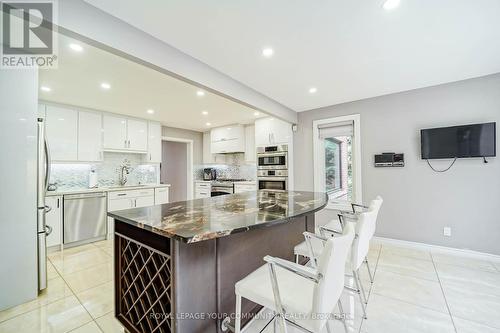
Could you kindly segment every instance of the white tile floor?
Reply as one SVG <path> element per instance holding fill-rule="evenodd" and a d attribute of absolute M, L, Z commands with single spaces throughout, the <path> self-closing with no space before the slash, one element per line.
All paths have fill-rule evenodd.
<path fill-rule="evenodd" d="M 368 320 L 362 320 L 359 300 L 356 294 L 346 291 L 342 297 L 344 308 L 350 317 L 348 324 L 351 332 L 366 333 L 419 332 L 500 333 L 500 264 L 390 246 L 372 245 L 369 256 L 376 282 L 371 286 L 365 269 L 361 272 L 363 283 L 369 291 Z M 113 310 L 112 261 L 112 242 L 104 241 L 49 255 L 49 287 L 35 300 L 7 310 L 0 312 L 0 333 L 17 332 L 75 332 L 82 333 L 105 332 L 123 332 L 123 328 L 114 318 Z M 273 325 L 267 320 L 255 320 L 245 333 L 265 332 L 273 332 Z M 340 322 L 335 322 L 333 332 L 344 332 Z M 298 332 L 290 328 L 289 333 Z"/>

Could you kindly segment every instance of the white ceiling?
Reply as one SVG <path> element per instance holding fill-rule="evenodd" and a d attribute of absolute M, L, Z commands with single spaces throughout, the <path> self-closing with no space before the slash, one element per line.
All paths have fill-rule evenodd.
<path fill-rule="evenodd" d="M 90 3 L 183 51 L 298 112 L 304 110 L 455 81 L 500 72 L 500 0 L 401 0 L 400 7 L 392 11 L 382 9 L 383 0 L 318 0 L 314 1 L 266 0 L 240 1 L 228 0 L 210 1 L 188 0 L 141 1 L 121 0 L 119 5 L 113 0 L 85 0 Z M 276 54 L 270 59 L 262 58 L 261 51 L 263 47 L 272 47 Z M 317 86 L 318 92 L 310 96 L 308 88 Z"/>
<path fill-rule="evenodd" d="M 243 124 L 253 123 L 255 119 L 266 115 L 260 112 L 258 117 L 254 116 L 255 110 L 217 95 L 208 92 L 202 97 L 197 96 L 198 88 L 180 80 L 89 45 L 59 35 L 58 69 L 40 70 L 39 85 L 50 87 L 50 92 L 39 91 L 42 100 L 110 112 L 159 121 L 163 124 L 169 126 L 200 131 L 205 131 L 212 127 L 221 126 L 238 123 Z M 75 52 L 69 48 L 70 43 L 76 43 L 84 47 L 82 52 Z M 99 86 L 103 81 L 111 84 L 111 89 L 105 91 Z M 147 109 L 152 109 L 156 112 L 152 115 L 147 113 Z M 203 110 L 208 111 L 208 115 L 201 114 Z M 207 126 L 208 121 L 211 125 Z"/>

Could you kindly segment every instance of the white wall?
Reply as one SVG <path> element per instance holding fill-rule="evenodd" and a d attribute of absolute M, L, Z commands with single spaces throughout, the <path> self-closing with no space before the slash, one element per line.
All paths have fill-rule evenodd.
<path fill-rule="evenodd" d="M 420 129 L 424 128 L 495 121 L 500 125 L 500 74 L 480 78 L 358 101 L 299 113 L 299 129 L 294 138 L 296 157 L 294 161 L 296 169 L 295 178 L 296 189 L 313 190 L 312 120 L 357 113 L 361 114 L 363 198 L 367 201 L 379 194 L 385 198 L 377 230 L 379 236 L 459 248 L 465 248 L 500 255 L 500 215 L 498 211 L 500 204 L 500 157 L 490 159 L 490 164 L 483 164 L 482 159 L 460 159 L 449 172 L 442 174 L 434 173 L 420 157 Z M 382 152 L 405 152 L 406 164 L 405 168 L 374 168 L 373 155 Z M 452 237 L 443 237 L 443 226 L 452 227 Z M 434 162 L 437 168 L 443 168 L 448 162 Z M 318 217 L 319 222 L 328 218 L 326 211 Z M 500 137 L 497 132 L 497 145 Z"/>
<path fill-rule="evenodd" d="M 38 290 L 37 277 L 37 203 L 36 199 L 37 137 L 37 112 L 38 84 L 37 71 L 25 69 L 19 70 L 0 70 L 0 154 L 1 158 L 0 169 L 0 273 L 0 310 L 22 303 L 35 298 Z"/>
<path fill-rule="evenodd" d="M 294 124 L 297 120 L 297 114 L 288 108 L 196 59 L 184 53 L 119 19 L 100 10 L 81 0 L 65 0 L 58 2 L 59 10 L 59 26 L 137 58 L 155 65 L 160 68 L 203 86 L 208 90 L 214 90 L 234 100 L 242 102 L 290 122 Z"/>

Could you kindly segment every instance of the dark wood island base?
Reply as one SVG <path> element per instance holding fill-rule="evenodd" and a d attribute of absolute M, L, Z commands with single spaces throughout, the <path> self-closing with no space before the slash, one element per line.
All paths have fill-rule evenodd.
<path fill-rule="evenodd" d="M 293 260 L 293 247 L 303 241 L 303 231 L 314 231 L 314 213 L 301 217 L 295 218 L 288 223 L 191 244 L 157 235 L 145 230 L 136 228 L 118 220 L 115 221 L 115 293 L 116 318 L 131 332 L 215 332 L 221 332 L 221 323 L 225 316 L 234 314 L 235 304 L 234 284 L 264 264 L 263 256 L 270 255 Z M 242 305 L 242 313 L 255 313 L 261 308 L 247 300 Z"/>
<path fill-rule="evenodd" d="M 115 220 L 114 246 L 115 256 L 115 316 L 129 332 L 222 333 L 221 324 L 225 316 L 235 315 L 235 283 L 264 264 L 263 256 L 270 255 L 293 260 L 293 247 L 303 241 L 303 231 L 314 232 L 314 212 L 326 205 L 326 195 L 319 202 L 283 219 L 270 219 L 267 215 L 264 222 L 255 222 L 246 228 L 230 233 L 210 233 L 199 239 L 191 238 L 187 240 L 179 234 L 167 236 L 164 230 L 146 227 L 143 221 L 158 215 L 159 208 L 163 222 L 166 210 L 177 208 L 171 204 L 152 207 L 142 211 L 130 210 L 110 214 Z M 243 323 L 248 322 L 261 308 L 255 304 L 248 301 L 242 304 Z M 214 222 L 206 222 L 214 227 Z M 133 222 L 131 215 L 136 216 Z M 288 209 L 287 214 L 293 211 Z"/>

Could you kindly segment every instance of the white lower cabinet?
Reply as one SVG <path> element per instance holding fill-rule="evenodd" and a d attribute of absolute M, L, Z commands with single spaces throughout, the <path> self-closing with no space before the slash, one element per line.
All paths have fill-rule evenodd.
<path fill-rule="evenodd" d="M 211 183 L 209 182 L 195 182 L 195 199 L 212 197 L 211 196 Z"/>
<path fill-rule="evenodd" d="M 46 206 L 50 207 L 50 211 L 46 213 L 46 225 L 50 227 L 51 233 L 47 237 L 46 241 L 47 243 L 47 247 L 58 246 L 62 245 L 62 222 L 63 218 L 62 211 L 62 196 L 50 196 L 45 199 Z"/>
<path fill-rule="evenodd" d="M 154 194 L 153 196 L 139 197 L 135 198 L 134 201 L 135 208 L 139 208 L 153 206 L 155 205 L 155 201 Z"/>
<path fill-rule="evenodd" d="M 134 208 L 138 208 L 151 206 L 155 206 L 155 189 L 146 189 L 142 190 L 114 191 L 108 193 L 108 212 L 116 211 Z M 114 226 L 114 219 L 108 217 L 108 235 L 113 234 Z"/>
<path fill-rule="evenodd" d="M 157 205 L 165 204 L 169 202 L 169 188 L 167 187 L 158 187 L 160 188 L 155 188 L 155 191 L 154 204 Z"/>

